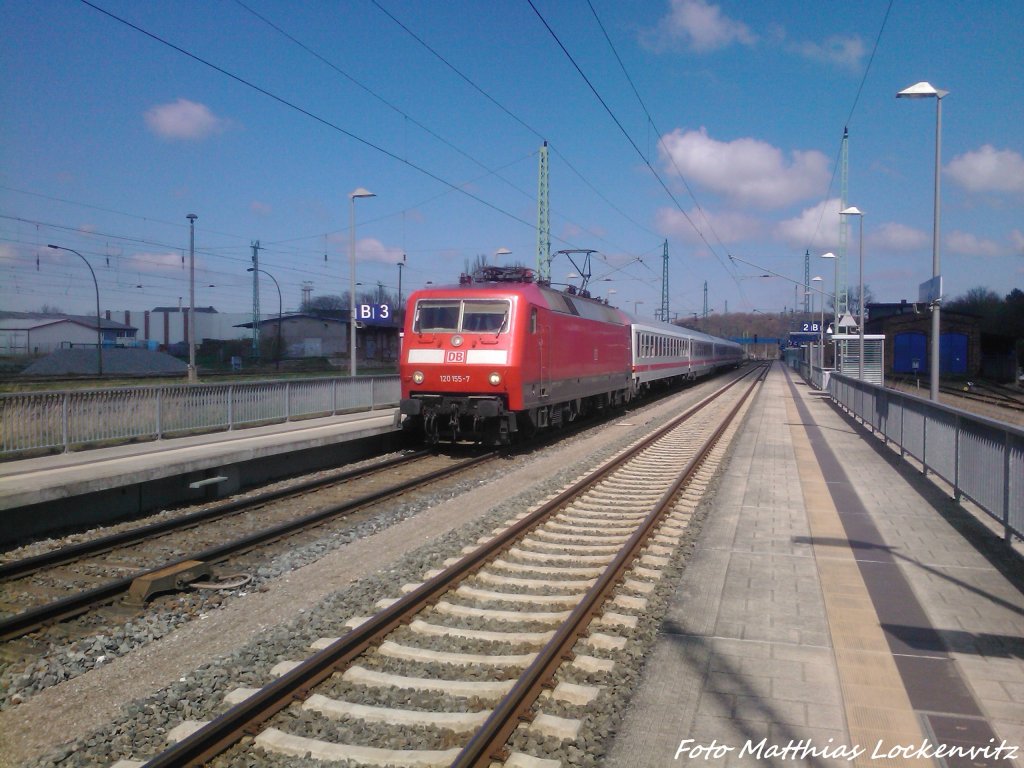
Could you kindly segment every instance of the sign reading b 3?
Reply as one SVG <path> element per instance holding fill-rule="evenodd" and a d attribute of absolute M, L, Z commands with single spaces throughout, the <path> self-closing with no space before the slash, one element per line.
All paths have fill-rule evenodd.
<path fill-rule="evenodd" d="M 356 318 L 358 323 L 369 325 L 389 325 L 393 324 L 393 316 L 391 306 L 387 304 L 358 304 Z"/>

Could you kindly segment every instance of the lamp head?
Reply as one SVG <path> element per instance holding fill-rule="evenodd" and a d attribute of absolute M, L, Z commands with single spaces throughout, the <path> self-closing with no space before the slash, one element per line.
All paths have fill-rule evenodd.
<path fill-rule="evenodd" d="M 375 193 L 370 192 L 364 188 L 360 187 L 355 190 L 348 195 L 350 199 L 360 198 L 375 197 Z"/>
<path fill-rule="evenodd" d="M 837 258 L 836 254 L 832 253 L 833 252 L 827 252 L 829 253 L 821 254 L 820 256 L 821 258 L 828 259 L 833 259 Z"/>
<path fill-rule="evenodd" d="M 927 82 L 923 81 L 917 83 L 902 90 L 895 94 L 897 98 L 933 98 L 941 99 L 950 92 L 936 88 Z"/>
<path fill-rule="evenodd" d="M 863 212 L 855 206 L 852 206 L 840 211 L 840 215 L 844 215 L 863 216 Z"/>

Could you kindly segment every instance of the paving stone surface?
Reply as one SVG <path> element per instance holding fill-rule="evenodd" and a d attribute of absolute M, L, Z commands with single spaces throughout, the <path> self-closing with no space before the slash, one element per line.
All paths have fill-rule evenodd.
<path fill-rule="evenodd" d="M 845 755 L 770 761 L 764 750 L 804 740 L 819 748 L 852 746 L 874 727 L 893 734 L 930 734 L 929 713 L 889 707 L 893 671 L 928 670 L 938 678 L 956 680 L 997 738 L 1024 749 L 1024 579 L 1007 578 L 1007 561 L 994 557 L 992 540 L 949 496 L 874 436 L 792 375 L 794 386 L 778 363 L 747 417 L 717 491 L 693 558 L 683 575 L 631 707 L 602 765 L 608 768 L 641 768 L 672 765 L 852 765 Z M 864 601 L 875 580 L 899 577 L 929 626 L 924 631 L 908 616 L 906 629 L 876 605 L 878 588 Z M 793 391 L 818 433 L 838 468 L 823 460 L 821 491 L 801 485 L 800 464 L 807 454 L 801 416 L 794 418 Z M 861 757 L 858 765 L 932 765 L 932 761 L 898 761 Z M 885 674 L 870 661 L 880 639 L 891 671 Z M 843 530 L 876 531 L 880 541 L 861 541 Z M 838 513 L 844 524 L 829 524 L 818 502 Z M 715 744 L 732 748 L 715 754 L 693 750 Z M 1015 762 L 1002 760 L 997 764 L 1024 766 L 1024 754 Z M 890 651 L 902 641 L 905 659 Z M 877 633 L 867 640 L 857 633 L 866 628 Z M 909 696 L 895 674 L 903 701 Z M 907 683 L 916 692 L 926 681 Z M 750 752 L 765 738 L 760 754 Z"/>

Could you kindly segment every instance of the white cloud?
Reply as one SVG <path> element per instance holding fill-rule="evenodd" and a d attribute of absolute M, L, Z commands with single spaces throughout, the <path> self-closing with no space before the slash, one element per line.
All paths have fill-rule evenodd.
<path fill-rule="evenodd" d="M 367 262 L 376 262 L 388 264 L 395 264 L 401 260 L 403 253 L 402 249 L 398 248 L 384 246 L 380 241 L 374 238 L 359 239 L 356 245 L 356 254 L 358 261 Z"/>
<path fill-rule="evenodd" d="M 136 253 L 129 257 L 128 268 L 133 269 L 139 269 L 145 271 L 160 271 L 168 268 L 181 269 L 187 266 L 187 261 L 181 253 L 165 252 L 163 253 Z M 197 264 L 200 259 L 197 255 Z"/>
<path fill-rule="evenodd" d="M 753 45 L 757 40 L 757 36 L 744 24 L 723 15 L 719 6 L 711 5 L 704 0 L 671 0 L 670 12 L 661 19 L 656 29 L 646 34 L 645 44 L 658 50 L 676 46 L 682 46 L 696 52 L 706 52 L 726 47 L 734 43 Z"/>
<path fill-rule="evenodd" d="M 401 248 L 385 246 L 382 242 L 374 238 L 359 238 L 355 245 L 357 262 L 377 262 L 387 264 L 395 264 L 402 259 L 403 252 Z M 341 258 L 347 260 L 349 252 L 349 237 L 347 230 L 328 233 L 326 238 L 328 243 L 337 245 Z M 461 257 L 462 253 L 458 251 L 452 251 L 452 255 L 456 254 Z"/>
<path fill-rule="evenodd" d="M 954 158 L 946 167 L 946 173 L 957 183 L 969 191 L 974 192 L 1024 192 L 1024 158 L 1020 153 L 1010 150 L 997 150 L 991 145 L 984 145 L 979 149 Z"/>
<path fill-rule="evenodd" d="M 226 129 L 228 122 L 218 117 L 206 106 L 180 97 L 176 102 L 158 105 L 146 111 L 144 117 L 146 123 L 153 132 L 164 139 L 200 140 Z"/>
<path fill-rule="evenodd" d="M 699 244 L 703 242 L 694 225 L 703 233 L 706 240 L 713 245 L 720 241 L 726 244 L 740 242 L 758 238 L 763 235 L 764 225 L 756 219 L 737 212 L 712 213 L 705 210 L 703 214 L 693 208 L 685 214 L 674 208 L 660 208 L 656 214 L 656 228 L 660 234 L 678 239 L 691 244 Z"/>
<path fill-rule="evenodd" d="M 875 231 L 870 238 L 871 248 L 887 251 L 903 252 L 920 250 L 929 246 L 931 242 L 931 234 L 899 223 L 887 222 Z"/>
<path fill-rule="evenodd" d="M 972 256 L 994 257 L 1006 254 L 1006 248 L 998 243 L 963 231 L 953 231 L 944 237 L 944 243 L 949 252 Z"/>
<path fill-rule="evenodd" d="M 10 244 L 0 243 L 0 263 L 9 263 L 13 262 L 17 259 L 18 255 L 14 247 Z"/>
<path fill-rule="evenodd" d="M 820 43 L 808 41 L 793 44 L 789 46 L 790 50 L 806 58 L 819 62 L 835 64 L 851 71 L 857 72 L 861 70 L 866 48 L 862 39 L 858 37 L 831 36 Z"/>
<path fill-rule="evenodd" d="M 258 200 L 250 202 L 250 210 L 258 216 L 263 217 L 269 216 L 272 212 L 272 208 L 270 204 Z"/>
<path fill-rule="evenodd" d="M 1014 253 L 1018 255 L 1024 256 L 1024 232 L 1018 229 L 1011 230 L 1010 239 L 1012 248 Z"/>
<path fill-rule="evenodd" d="M 810 243 L 815 249 L 832 250 L 838 246 L 839 210 L 839 198 L 833 198 L 806 209 L 797 217 L 780 222 L 775 229 L 774 235 L 776 239 L 796 248 L 805 248 Z"/>
<path fill-rule="evenodd" d="M 750 138 L 743 138 L 728 142 L 713 140 L 702 130 L 683 132 L 679 129 L 665 136 L 659 146 L 664 168 L 672 174 L 677 168 L 689 182 L 696 182 L 712 190 L 726 195 L 736 202 L 766 208 L 779 208 L 822 193 L 829 181 L 829 158 L 817 151 L 792 151 L 788 161 L 781 150 L 765 142 Z"/>

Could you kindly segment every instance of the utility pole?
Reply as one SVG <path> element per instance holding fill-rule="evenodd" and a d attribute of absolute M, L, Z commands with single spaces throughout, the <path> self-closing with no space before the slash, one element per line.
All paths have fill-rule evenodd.
<path fill-rule="evenodd" d="M 703 316 L 705 321 L 707 320 L 708 312 L 708 284 L 705 279 L 703 286 Z"/>
<path fill-rule="evenodd" d="M 664 322 L 669 322 L 670 315 L 669 308 L 669 276 L 668 253 L 668 244 L 666 239 L 663 245 L 663 258 L 662 291 L 660 313 L 660 319 Z"/>
<path fill-rule="evenodd" d="M 396 307 L 396 313 L 401 311 L 403 303 L 402 282 L 402 275 L 403 269 L 406 264 L 406 254 L 403 254 L 402 261 L 397 263 L 398 269 L 398 307 Z"/>
<path fill-rule="evenodd" d="M 261 318 L 260 311 L 259 286 L 258 275 L 259 271 L 258 252 L 261 247 L 258 240 L 251 243 L 252 251 L 253 296 L 252 305 L 252 354 L 255 359 L 259 359 L 260 355 L 260 348 L 259 344 L 260 330 L 259 325 Z"/>
<path fill-rule="evenodd" d="M 538 282 L 551 283 L 550 222 L 548 162 L 548 144 L 545 140 L 540 151 L 538 181 L 537 263 Z"/>
<path fill-rule="evenodd" d="M 836 271 L 834 325 L 834 331 L 838 333 L 838 322 L 849 310 L 849 299 L 847 273 L 848 233 L 848 224 L 847 217 L 840 215 L 839 248 L 837 256 Z M 840 210 L 844 210 L 849 207 L 848 196 L 848 152 L 849 140 L 848 129 L 844 128 L 841 150 L 841 163 Z"/>
<path fill-rule="evenodd" d="M 194 246 L 194 222 L 197 218 L 196 214 L 189 213 L 186 218 L 190 221 L 190 304 L 188 324 L 189 346 L 189 356 L 188 377 L 189 383 L 196 383 L 197 379 L 195 356 L 195 309 Z"/>
<path fill-rule="evenodd" d="M 804 266 L 804 283 L 803 287 L 804 293 L 804 311 L 805 315 L 810 314 L 810 308 L 809 304 L 810 300 L 810 260 L 809 249 L 805 251 Z"/>

